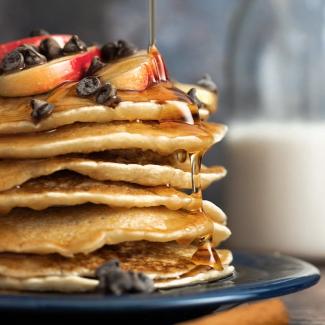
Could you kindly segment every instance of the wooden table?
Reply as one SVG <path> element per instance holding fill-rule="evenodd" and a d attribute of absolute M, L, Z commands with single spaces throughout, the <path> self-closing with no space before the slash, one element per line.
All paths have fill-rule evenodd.
<path fill-rule="evenodd" d="M 287 306 L 289 311 L 290 319 L 290 324 L 295 325 L 325 325 L 325 265 L 319 267 L 321 271 L 322 277 L 319 283 L 315 286 L 311 288 L 298 293 L 287 296 L 283 299 Z"/>

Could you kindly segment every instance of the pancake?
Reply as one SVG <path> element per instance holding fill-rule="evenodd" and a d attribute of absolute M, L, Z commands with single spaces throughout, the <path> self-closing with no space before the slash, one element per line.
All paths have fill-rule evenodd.
<path fill-rule="evenodd" d="M 122 102 L 114 108 L 97 104 L 90 98 L 80 98 L 75 95 L 75 83 L 69 83 L 56 89 L 49 94 L 43 95 L 37 97 L 55 105 L 55 109 L 51 115 L 37 124 L 33 123 L 31 116 L 31 109 L 30 105 L 31 97 L 19 98 L 8 98 L 0 97 L 0 134 L 9 134 L 33 132 L 53 129 L 61 126 L 78 122 L 97 122 L 104 123 L 114 121 L 152 120 L 156 121 L 171 120 L 190 121 L 192 119 L 191 115 L 197 114 L 197 107 L 191 104 L 189 97 L 185 94 L 169 85 L 157 85 L 143 92 L 127 92 L 119 91 L 119 96 L 122 98 Z M 194 86 L 197 90 L 197 96 L 205 105 L 208 112 L 214 112 L 217 101 L 217 95 L 199 86 Z M 177 83 L 176 85 L 187 92 L 193 85 L 189 85 Z M 206 115 L 206 112 L 200 110 L 200 115 Z"/>
<path fill-rule="evenodd" d="M 66 258 L 56 254 L 44 255 L 4 253 L 0 254 L 0 288 L 4 289 L 33 290 L 48 290 L 72 292 L 94 290 L 98 284 L 98 280 L 94 278 L 96 269 L 108 261 L 119 258 L 121 268 L 126 271 L 142 272 L 155 281 L 155 285 L 159 288 L 176 286 L 177 281 L 180 286 L 185 280 L 188 284 L 195 283 L 198 276 L 212 280 L 229 273 L 232 269 L 228 267 L 232 261 L 232 254 L 227 250 L 221 250 L 217 251 L 225 271 L 213 271 L 208 267 L 199 267 L 192 263 L 191 258 L 197 248 L 192 245 L 187 246 L 179 245 L 174 242 L 162 243 L 153 243 L 145 241 L 138 242 L 127 242 L 116 245 L 106 246 L 88 255 L 79 254 L 72 258 Z"/>
<path fill-rule="evenodd" d="M 0 137 L 0 158 L 38 158 L 51 157 L 71 153 L 85 153 L 115 149 L 119 149 L 140 148 L 144 150 L 151 150 L 166 156 L 178 150 L 184 150 L 188 152 L 204 151 L 208 149 L 215 143 L 222 139 L 226 131 L 226 126 L 212 123 L 207 124 L 203 123 L 202 126 L 174 122 L 154 123 L 110 123 L 106 124 L 92 123 L 82 123 L 65 126 L 49 132 L 42 132 L 27 134 L 8 135 Z"/>
<path fill-rule="evenodd" d="M 192 185 L 191 178 L 191 173 L 189 167 L 184 164 L 179 164 L 175 167 L 171 166 L 156 164 L 147 164 L 143 165 L 135 163 L 119 162 L 121 159 L 114 158 L 109 161 L 98 158 L 86 157 L 62 157 L 28 160 L 6 160 L 0 161 L 0 191 L 5 191 L 23 183 L 31 179 L 52 174 L 59 171 L 68 170 L 87 176 L 96 180 L 105 181 L 109 180 L 114 181 L 120 181 L 133 183 L 145 186 L 152 186 L 169 185 L 175 188 L 184 189 L 191 189 Z M 200 177 L 203 190 L 212 183 L 222 178 L 226 175 L 226 171 L 223 167 L 219 166 L 206 167 L 202 165 Z"/>
<path fill-rule="evenodd" d="M 106 181 L 104 182 L 91 179 L 87 177 L 71 173 L 65 173 L 61 174 L 56 174 L 31 180 L 18 187 L 0 193 L 0 213 L 4 214 L 16 207 L 25 207 L 37 210 L 42 210 L 52 206 L 72 206 L 86 203 L 103 204 L 113 207 L 131 208 L 138 207 L 147 207 L 164 206 L 172 210 L 177 210 L 181 209 L 190 210 L 196 210 L 200 208 L 201 202 L 198 198 L 188 195 L 171 187 L 162 186 L 152 187 L 144 187 L 139 185 L 127 183 Z"/>
<path fill-rule="evenodd" d="M 13 210 L 7 215 L 0 218 L 0 252 L 32 253 L 41 254 L 57 253 L 66 256 L 72 256 L 79 253 L 90 253 L 107 244 L 113 245 L 121 242 L 145 240 L 156 242 L 166 242 L 175 240 L 184 242 L 188 242 L 206 235 L 213 235 L 214 242 L 219 242 L 229 237 L 231 231 L 225 226 L 214 222 L 212 218 L 201 212 L 191 212 L 180 210 L 175 211 L 160 207 L 127 209 L 123 208 L 112 208 L 101 205 L 84 205 L 80 206 L 51 208 L 41 211 L 18 208 Z"/>
<path fill-rule="evenodd" d="M 48 118 L 43 120 L 36 124 L 32 121 L 31 114 L 30 100 L 17 98 L 11 99 L 0 98 L 0 134 L 9 134 L 35 132 L 54 129 L 64 125 L 71 124 L 78 122 L 97 122 L 104 123 L 114 121 L 119 121 L 152 120 L 156 121 L 171 120 L 183 120 L 183 115 L 187 116 L 191 121 L 191 110 L 187 103 L 179 101 L 168 101 L 162 104 L 154 101 L 150 102 L 122 102 L 115 108 L 99 105 L 88 99 L 72 97 L 70 101 L 57 103 L 53 112 Z M 82 106 L 72 105 L 76 99 L 81 102 Z"/>

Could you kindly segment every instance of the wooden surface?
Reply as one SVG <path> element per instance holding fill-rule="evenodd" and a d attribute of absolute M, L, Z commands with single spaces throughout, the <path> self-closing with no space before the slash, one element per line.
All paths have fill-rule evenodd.
<path fill-rule="evenodd" d="M 290 324 L 295 325 L 325 325 L 325 266 L 320 267 L 321 271 L 322 277 L 319 283 L 313 287 L 304 291 L 284 297 L 283 301 L 285 302 L 289 311 L 290 320 Z"/>

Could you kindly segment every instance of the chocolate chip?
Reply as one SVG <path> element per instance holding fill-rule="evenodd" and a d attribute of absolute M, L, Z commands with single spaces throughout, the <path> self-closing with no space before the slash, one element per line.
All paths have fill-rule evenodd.
<path fill-rule="evenodd" d="M 218 90 L 216 85 L 209 74 L 205 74 L 196 84 L 202 87 L 215 93 L 217 93 Z"/>
<path fill-rule="evenodd" d="M 1 65 L 0 69 L 4 72 L 14 71 L 23 69 L 25 67 L 24 60 L 24 56 L 17 50 L 15 50 L 11 52 L 7 54 L 6 54 L 1 63 Z"/>
<path fill-rule="evenodd" d="M 113 42 L 110 42 L 106 44 L 101 48 L 102 57 L 104 60 L 105 61 L 110 61 L 116 58 L 117 48 L 117 44 Z"/>
<path fill-rule="evenodd" d="M 17 48 L 17 50 L 23 55 L 26 66 L 30 66 L 39 65 L 47 62 L 47 61 L 46 57 L 41 54 L 36 50 L 34 46 L 26 45 L 24 45 Z"/>
<path fill-rule="evenodd" d="M 117 45 L 117 56 L 121 58 L 122 57 L 130 56 L 136 52 L 136 50 L 135 46 L 131 43 L 128 42 L 124 40 L 118 40 Z"/>
<path fill-rule="evenodd" d="M 102 56 L 104 60 L 105 61 L 109 61 L 120 58 L 128 56 L 134 54 L 136 51 L 136 47 L 132 44 L 128 42 L 123 40 L 120 40 L 116 42 L 110 42 L 106 44 L 101 48 Z"/>
<path fill-rule="evenodd" d="M 198 108 L 204 107 L 204 103 L 200 101 L 196 94 L 196 88 L 192 88 L 188 91 L 187 95 L 190 97 L 194 104 L 195 104 L 199 107 Z"/>
<path fill-rule="evenodd" d="M 87 76 L 89 76 L 93 75 L 99 70 L 106 65 L 101 61 L 99 57 L 98 58 L 97 56 L 93 58 L 91 63 L 86 73 Z"/>
<path fill-rule="evenodd" d="M 117 93 L 116 88 L 111 85 L 111 84 L 108 83 L 104 85 L 98 90 L 96 97 L 96 101 L 97 103 L 102 105 L 104 104 L 107 106 L 114 108 L 121 102 L 121 100 L 117 95 Z"/>
<path fill-rule="evenodd" d="M 86 97 L 94 94 L 99 90 L 101 86 L 101 82 L 99 78 L 97 77 L 90 76 L 82 79 L 77 85 L 76 91 L 79 97 Z"/>
<path fill-rule="evenodd" d="M 32 111 L 31 116 L 34 123 L 36 124 L 39 122 L 43 119 L 49 116 L 52 112 L 54 108 L 54 105 L 42 100 L 36 99 L 32 99 L 31 102 Z"/>
<path fill-rule="evenodd" d="M 120 295 L 124 293 L 149 292 L 152 292 L 154 289 L 153 281 L 144 274 L 130 271 L 123 271 L 120 267 L 118 260 L 113 260 L 103 265 L 96 270 L 96 276 L 99 280 L 98 291 L 99 291 L 105 294 L 110 293 L 117 295 Z"/>
<path fill-rule="evenodd" d="M 41 42 L 39 48 L 39 52 L 45 56 L 46 56 L 47 59 L 50 60 L 60 57 L 62 53 L 62 50 L 59 44 L 52 38 L 47 38 Z"/>
<path fill-rule="evenodd" d="M 78 52 L 82 52 L 87 50 L 87 47 L 85 43 L 86 42 L 81 41 L 77 35 L 73 35 L 70 39 L 65 45 L 63 49 L 64 54 L 69 54 Z"/>
<path fill-rule="evenodd" d="M 41 29 L 36 29 L 38 30 L 34 30 L 30 32 L 30 36 L 33 37 L 38 36 L 49 35 L 49 32 L 45 31 L 47 30 Z"/>

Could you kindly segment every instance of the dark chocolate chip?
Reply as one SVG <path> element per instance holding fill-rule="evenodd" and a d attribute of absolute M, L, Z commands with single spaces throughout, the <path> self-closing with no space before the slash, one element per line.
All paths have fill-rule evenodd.
<path fill-rule="evenodd" d="M 117 57 L 121 58 L 124 57 L 129 56 L 135 53 L 136 51 L 136 50 L 135 46 L 131 43 L 124 40 L 118 40 L 117 45 Z"/>
<path fill-rule="evenodd" d="M 113 96 L 109 98 L 105 103 L 105 105 L 111 107 L 111 108 L 115 108 L 121 101 L 121 98 L 117 96 Z"/>
<path fill-rule="evenodd" d="M 11 52 L 7 54 L 6 54 L 1 63 L 1 70 L 4 72 L 14 71 L 23 69 L 25 67 L 24 58 L 23 54 L 18 51 L 19 50 L 15 50 Z"/>
<path fill-rule="evenodd" d="M 88 69 L 86 75 L 89 76 L 93 75 L 99 70 L 106 65 L 101 61 L 99 57 L 98 58 L 97 56 L 93 58 L 91 64 Z"/>
<path fill-rule="evenodd" d="M 49 35 L 49 32 L 45 31 L 47 30 L 41 29 L 36 29 L 38 30 L 34 30 L 30 32 L 30 36 L 33 37 L 38 36 Z"/>
<path fill-rule="evenodd" d="M 123 40 L 120 40 L 116 42 L 110 42 L 106 44 L 101 48 L 102 56 L 104 61 L 109 61 L 120 58 L 128 56 L 134 54 L 136 51 L 136 47 L 132 44 Z"/>
<path fill-rule="evenodd" d="M 24 45 L 17 48 L 17 49 L 24 57 L 24 61 L 26 65 L 26 66 L 30 66 L 39 65 L 47 62 L 47 61 L 46 57 L 37 51 L 34 46 L 26 45 Z"/>
<path fill-rule="evenodd" d="M 200 101 L 196 94 L 196 90 L 195 88 L 191 88 L 188 92 L 187 95 L 190 97 L 194 104 L 195 104 L 199 107 L 198 108 L 204 107 L 204 103 Z"/>
<path fill-rule="evenodd" d="M 34 99 L 32 99 L 31 102 L 32 112 L 31 114 L 33 122 L 36 124 L 42 120 L 43 119 L 49 116 L 52 112 L 54 108 L 54 105 L 42 100 Z"/>
<path fill-rule="evenodd" d="M 205 74 L 197 83 L 197 85 L 202 86 L 200 87 L 206 88 L 206 89 L 216 93 L 218 92 L 218 90 L 216 85 L 209 74 Z"/>
<path fill-rule="evenodd" d="M 119 263 L 116 259 L 103 265 L 96 270 L 96 276 L 99 280 L 98 291 L 106 294 L 111 293 L 116 295 L 120 295 L 124 293 L 151 292 L 154 290 L 153 281 L 144 274 L 130 271 L 124 271 L 119 267 Z"/>
<path fill-rule="evenodd" d="M 100 266 L 96 271 L 96 276 L 98 277 L 102 277 L 100 276 L 106 275 L 106 273 L 112 270 L 115 270 L 120 268 L 120 263 L 118 259 L 114 259 Z"/>
<path fill-rule="evenodd" d="M 60 57 L 62 54 L 62 50 L 59 44 L 53 38 L 49 38 L 44 40 L 40 43 L 39 50 L 39 52 L 45 56 L 46 56 L 47 59 L 50 60 Z"/>
<path fill-rule="evenodd" d="M 113 108 L 115 108 L 121 101 L 121 100 L 117 95 L 117 93 L 116 88 L 111 85 L 111 84 L 108 83 L 104 85 L 98 90 L 96 97 L 96 102 L 99 104 L 104 104 Z"/>
<path fill-rule="evenodd" d="M 115 59 L 116 58 L 117 48 L 117 44 L 114 42 L 110 42 L 106 44 L 101 48 L 102 57 L 104 61 L 110 61 Z"/>
<path fill-rule="evenodd" d="M 101 86 L 101 82 L 99 78 L 98 77 L 90 76 L 82 79 L 77 85 L 76 91 L 79 97 L 86 97 L 94 94 L 99 90 Z"/>
<path fill-rule="evenodd" d="M 63 49 L 64 54 L 69 54 L 73 53 L 82 52 L 87 50 L 87 47 L 85 43 L 86 42 L 81 41 L 77 35 L 73 35 L 70 39 L 65 45 Z"/>

